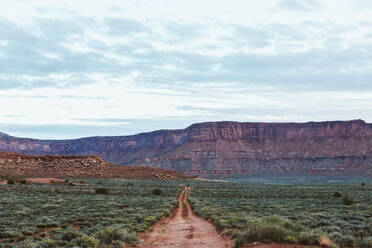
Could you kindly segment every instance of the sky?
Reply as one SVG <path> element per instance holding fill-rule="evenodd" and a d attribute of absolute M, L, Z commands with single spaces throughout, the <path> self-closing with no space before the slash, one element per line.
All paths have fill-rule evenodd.
<path fill-rule="evenodd" d="M 262 0 L 258 1 L 236 0 L 176 0 L 104 0 L 0 0 L 0 131 L 14 136 L 47 139 L 66 139 L 90 136 L 127 135 L 161 129 L 181 129 L 198 122 L 215 121 L 270 122 L 298 122 L 361 119 L 372 123 L 372 0 Z"/>

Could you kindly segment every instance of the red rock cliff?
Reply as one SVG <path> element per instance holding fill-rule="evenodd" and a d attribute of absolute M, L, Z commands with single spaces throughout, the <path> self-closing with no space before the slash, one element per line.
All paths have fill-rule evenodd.
<path fill-rule="evenodd" d="M 4 135 L 0 135 L 0 150 L 25 153 L 35 155 L 98 155 L 110 162 L 122 164 L 143 164 L 168 169 L 174 169 L 190 175 L 215 176 L 225 176 L 267 174 L 298 174 L 302 175 L 311 174 L 355 174 L 372 175 L 372 124 L 368 124 L 361 120 L 348 121 L 317 122 L 299 123 L 250 123 L 228 122 L 205 123 L 195 124 L 183 130 L 165 130 L 129 136 L 113 137 L 94 137 L 71 140 L 41 140 L 18 138 Z"/>

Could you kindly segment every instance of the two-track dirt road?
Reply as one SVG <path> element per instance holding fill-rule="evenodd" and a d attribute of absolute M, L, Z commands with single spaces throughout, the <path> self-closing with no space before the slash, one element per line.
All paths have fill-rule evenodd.
<path fill-rule="evenodd" d="M 145 241 L 137 247 L 144 248 L 163 247 L 167 248 L 171 247 L 194 248 L 229 248 L 234 246 L 234 242 L 227 237 L 223 237 L 217 232 L 215 227 L 210 223 L 194 214 L 187 200 L 188 193 L 190 189 L 186 187 L 181 193 L 178 200 L 179 206 L 175 213 L 172 217 L 163 220 L 154 226 L 153 231 L 147 232 L 140 237 Z"/>

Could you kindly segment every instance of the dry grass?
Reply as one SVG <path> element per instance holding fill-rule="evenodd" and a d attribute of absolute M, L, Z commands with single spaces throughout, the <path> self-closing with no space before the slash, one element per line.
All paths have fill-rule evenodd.
<path fill-rule="evenodd" d="M 321 236 L 323 237 L 320 237 L 319 241 L 319 245 L 322 247 L 334 247 L 334 245 L 331 240 L 327 237 L 325 236 Z"/>

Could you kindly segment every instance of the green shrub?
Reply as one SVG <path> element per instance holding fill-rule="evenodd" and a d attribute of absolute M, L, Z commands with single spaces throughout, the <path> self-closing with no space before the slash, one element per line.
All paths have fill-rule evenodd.
<path fill-rule="evenodd" d="M 47 226 L 47 224 L 45 223 L 39 223 L 35 225 L 38 227 L 36 228 L 46 228 Z"/>
<path fill-rule="evenodd" d="M 339 192 L 335 192 L 334 195 L 334 197 L 338 197 L 336 198 L 342 197 L 342 194 Z"/>
<path fill-rule="evenodd" d="M 12 185 L 16 183 L 15 182 L 14 179 L 8 179 L 7 182 L 8 185 Z"/>
<path fill-rule="evenodd" d="M 152 190 L 152 194 L 158 196 L 162 195 L 162 190 L 158 188 Z"/>
<path fill-rule="evenodd" d="M 343 200 L 342 201 L 344 205 L 351 205 L 355 203 L 353 199 L 347 195 L 344 195 Z"/>
<path fill-rule="evenodd" d="M 299 232 L 305 228 L 296 223 L 293 223 L 286 219 L 280 217 L 280 216 L 275 215 L 273 216 L 269 216 L 263 219 L 252 218 L 247 218 L 247 222 L 244 224 L 245 228 L 243 232 L 238 236 L 235 243 L 236 247 L 238 247 L 246 243 L 258 241 L 280 243 L 288 243 L 293 244 L 298 242 Z M 317 239 L 313 242 L 316 243 Z"/>
<path fill-rule="evenodd" d="M 71 241 L 75 239 L 80 237 L 82 235 L 74 229 L 70 227 L 62 234 L 62 240 L 67 241 Z"/>
<path fill-rule="evenodd" d="M 43 239 L 41 243 L 42 243 L 42 247 L 45 248 L 43 247 L 48 248 L 52 248 L 56 247 L 55 241 L 54 241 L 50 239 Z"/>
<path fill-rule="evenodd" d="M 22 231 L 23 236 L 24 235 L 28 235 L 29 236 L 35 234 L 35 231 L 28 229 L 26 229 Z"/>
<path fill-rule="evenodd" d="M 95 238 L 101 241 L 102 244 L 106 244 L 108 245 L 112 244 L 116 241 L 121 241 L 127 243 L 132 243 L 137 241 L 137 238 L 135 234 L 131 233 L 129 233 L 125 230 L 120 228 L 113 227 L 109 227 L 99 231 L 95 234 Z"/>
<path fill-rule="evenodd" d="M 100 240 L 97 239 L 91 236 L 81 236 L 77 238 L 72 242 L 72 243 L 77 246 L 83 248 L 97 248 L 100 244 Z"/>
<path fill-rule="evenodd" d="M 20 182 L 22 184 L 27 184 L 27 181 L 25 179 L 21 179 Z"/>
<path fill-rule="evenodd" d="M 23 241 L 19 243 L 18 242 L 18 247 L 25 248 L 35 248 L 44 247 L 43 245 L 38 242 L 37 242 L 33 240 L 28 239 Z"/>
<path fill-rule="evenodd" d="M 7 238 L 14 238 L 18 236 L 19 234 L 19 233 L 11 231 L 6 231 L 4 232 L 0 232 L 0 239 Z"/>
<path fill-rule="evenodd" d="M 340 246 L 343 247 L 354 247 L 356 242 L 354 237 L 349 235 L 345 235 L 347 236 L 342 236 L 340 240 L 339 241 Z"/>
<path fill-rule="evenodd" d="M 368 237 L 363 240 L 361 241 L 360 242 L 359 246 L 363 248 L 372 248 L 372 237 Z"/>
<path fill-rule="evenodd" d="M 97 188 L 95 191 L 96 194 L 108 194 L 108 190 L 105 188 Z"/>
<path fill-rule="evenodd" d="M 313 232 L 300 232 L 298 240 L 299 244 L 308 245 L 317 245 L 318 243 L 319 238 L 320 240 L 320 235 Z"/>
<path fill-rule="evenodd" d="M 288 233 L 287 230 L 280 226 L 274 225 L 266 225 L 262 227 L 261 227 L 259 231 L 260 231 L 259 236 L 260 234 L 260 240 L 265 241 L 267 241 L 279 243 L 283 242 Z"/>
<path fill-rule="evenodd" d="M 284 238 L 284 242 L 290 244 L 296 244 L 298 241 L 296 237 L 292 236 L 287 236 Z"/>

